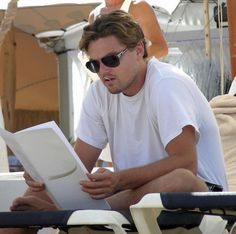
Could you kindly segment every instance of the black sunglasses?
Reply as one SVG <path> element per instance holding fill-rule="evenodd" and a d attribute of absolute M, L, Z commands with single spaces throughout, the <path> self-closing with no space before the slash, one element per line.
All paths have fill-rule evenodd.
<path fill-rule="evenodd" d="M 109 55 L 104 57 L 100 59 L 103 64 L 108 67 L 116 67 L 120 65 L 120 59 L 128 49 L 129 48 L 126 48 L 116 54 Z M 99 60 L 91 60 L 86 63 L 86 67 L 92 72 L 94 73 L 98 73 L 100 69 L 100 64 Z"/>

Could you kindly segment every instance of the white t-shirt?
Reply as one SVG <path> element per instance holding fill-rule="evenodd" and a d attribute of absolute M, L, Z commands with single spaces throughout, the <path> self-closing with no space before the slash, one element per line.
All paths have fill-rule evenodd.
<path fill-rule="evenodd" d="M 195 128 L 198 136 L 197 148 L 198 162 L 198 176 L 204 180 L 213 183 L 222 185 L 227 191 L 227 184 L 222 150 L 220 140 L 219 130 L 214 116 L 208 102 L 191 78 L 170 64 L 162 63 L 153 57 L 148 63 L 146 78 L 143 88 L 134 96 L 128 97 L 122 94 L 111 94 L 100 80 L 95 81 L 89 89 L 83 105 L 80 121 L 77 131 L 77 135 L 80 139 L 97 148 L 103 149 L 109 141 L 114 170 L 120 170 L 140 166 L 154 162 L 164 158 L 168 156 L 165 147 L 170 141 L 181 133 L 184 126 L 191 125 Z"/>

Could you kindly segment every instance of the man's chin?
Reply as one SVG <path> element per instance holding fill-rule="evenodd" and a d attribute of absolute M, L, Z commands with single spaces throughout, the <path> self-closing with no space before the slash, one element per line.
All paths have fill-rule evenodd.
<path fill-rule="evenodd" d="M 113 89 L 108 88 L 108 91 L 112 94 L 118 94 L 122 92 L 121 90 Z"/>

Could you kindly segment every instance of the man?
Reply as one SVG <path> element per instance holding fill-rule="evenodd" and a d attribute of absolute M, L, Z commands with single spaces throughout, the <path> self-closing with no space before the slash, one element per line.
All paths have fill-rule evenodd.
<path fill-rule="evenodd" d="M 155 56 L 157 58 L 161 58 L 165 57 L 168 53 L 168 48 L 167 43 L 163 35 L 157 18 L 153 9 L 149 3 L 144 0 L 104 0 L 101 4 L 91 11 L 89 15 L 88 21 L 90 24 L 94 22 L 96 18 L 103 14 L 107 14 L 113 11 L 118 10 L 122 10 L 131 14 L 134 18 L 139 24 L 143 31 L 145 38 L 147 42 L 147 49 L 149 57 Z M 99 159 L 102 161 L 109 162 L 111 161 L 111 157 L 109 147 L 109 143 L 106 148 L 102 151 Z M 93 80 L 98 79 L 97 75 L 91 72 L 87 72 L 89 80 Z"/>
<path fill-rule="evenodd" d="M 93 23 L 85 27 L 80 43 L 80 49 L 88 54 L 89 60 L 86 65 L 89 70 L 98 74 L 100 80 L 95 81 L 90 87 L 84 101 L 77 133 L 78 138 L 75 145 L 75 150 L 87 169 L 91 172 L 103 148 L 109 143 L 115 172 L 100 167 L 95 173 L 88 173 L 88 179 L 80 182 L 83 191 L 87 192 L 94 199 L 106 198 L 112 209 L 128 209 L 130 205 L 137 203 L 146 193 L 169 192 L 215 191 L 227 190 L 227 184 L 224 163 L 217 124 L 208 102 L 191 78 L 171 65 L 162 63 L 155 58 L 148 60 L 146 45 L 142 29 L 130 15 L 122 11 L 116 11 L 101 16 Z M 13 202 L 12 209 L 26 205 L 31 209 L 56 209 L 44 192 L 43 184 L 33 181 L 26 175 L 26 181 L 30 187 L 25 196 L 17 199 Z"/>

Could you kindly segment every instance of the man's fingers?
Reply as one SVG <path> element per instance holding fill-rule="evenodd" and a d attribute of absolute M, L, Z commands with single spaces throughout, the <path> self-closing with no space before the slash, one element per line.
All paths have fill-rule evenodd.
<path fill-rule="evenodd" d="M 105 181 L 93 180 L 91 181 L 80 181 L 80 185 L 85 188 L 86 188 L 90 189 L 89 188 L 93 189 L 100 188 L 102 189 L 110 187 L 111 183 L 110 185 L 110 181 Z"/>
<path fill-rule="evenodd" d="M 112 194 L 112 190 L 108 187 L 103 187 L 101 188 L 100 186 L 96 188 L 86 187 L 82 187 L 82 191 L 83 191 L 89 194 L 92 198 L 99 199 L 107 197 L 111 195 Z"/>
<path fill-rule="evenodd" d="M 99 173 L 104 173 L 107 169 L 100 167 L 101 168 L 98 168 L 97 172 L 96 170 L 94 174 Z"/>
<path fill-rule="evenodd" d="M 112 173 L 113 172 L 111 172 L 108 170 L 103 168 L 99 168 L 95 173 L 91 174 L 92 173 L 87 173 L 87 177 L 92 181 L 103 180 L 110 177 Z"/>
<path fill-rule="evenodd" d="M 37 182 L 30 182 L 26 181 L 26 184 L 30 187 L 32 191 L 37 192 L 43 191 L 45 189 L 45 185 Z"/>
<path fill-rule="evenodd" d="M 107 197 L 109 195 L 105 194 L 101 194 L 97 195 L 90 195 L 91 198 L 96 199 L 102 199 Z"/>
<path fill-rule="evenodd" d="M 28 180 L 33 180 L 31 176 L 25 171 L 24 170 L 23 177 Z"/>

